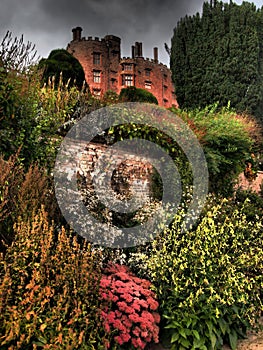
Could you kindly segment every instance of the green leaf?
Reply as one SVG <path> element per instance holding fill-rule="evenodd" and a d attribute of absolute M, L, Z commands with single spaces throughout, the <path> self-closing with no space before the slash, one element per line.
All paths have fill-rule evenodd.
<path fill-rule="evenodd" d="M 205 322 L 208 328 L 209 332 L 210 335 L 213 331 L 213 326 L 211 321 L 207 320 Z"/>
<path fill-rule="evenodd" d="M 223 334 L 224 336 L 225 334 L 227 329 L 227 325 L 226 323 L 223 319 L 219 319 L 218 321 L 221 331 Z"/>
<path fill-rule="evenodd" d="M 185 330 L 182 328 L 180 329 L 179 330 L 180 335 L 186 339 L 187 338 L 186 335 Z"/>
<path fill-rule="evenodd" d="M 200 336 L 199 333 L 195 330 L 192 331 L 196 339 L 200 340 Z"/>
<path fill-rule="evenodd" d="M 238 338 L 237 339 L 237 334 L 234 330 L 233 332 L 229 334 L 229 338 L 230 344 L 232 350 L 235 350 L 237 346 L 237 342 Z"/>
<path fill-rule="evenodd" d="M 188 329 L 190 325 L 191 325 L 192 321 L 191 317 L 187 322 L 186 325 Z"/>
<path fill-rule="evenodd" d="M 192 345 L 191 344 L 187 339 L 181 339 L 181 341 L 180 341 L 183 346 L 187 349 L 190 349 L 188 348 Z"/>
<path fill-rule="evenodd" d="M 43 337 L 42 336 L 38 336 L 38 340 L 45 344 L 47 344 L 47 340 Z"/>
<path fill-rule="evenodd" d="M 210 337 L 212 349 L 214 349 L 217 341 L 217 338 L 213 332 L 210 334 Z"/>
<path fill-rule="evenodd" d="M 173 321 L 170 323 L 166 326 L 165 325 L 165 329 L 172 329 L 180 327 L 180 324 L 178 322 L 174 321 Z M 169 317 L 165 315 L 164 316 L 164 317 L 169 319 Z"/>
<path fill-rule="evenodd" d="M 205 341 L 204 338 L 203 339 L 199 339 L 198 341 L 198 339 L 194 339 L 193 346 L 194 349 L 199 349 L 203 346 Z"/>
<path fill-rule="evenodd" d="M 180 335 L 178 334 L 180 333 L 174 333 L 171 338 L 171 343 L 173 343 L 178 340 Z"/>

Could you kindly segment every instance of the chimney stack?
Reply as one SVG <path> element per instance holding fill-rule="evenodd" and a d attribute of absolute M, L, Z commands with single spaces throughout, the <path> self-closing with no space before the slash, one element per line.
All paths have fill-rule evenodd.
<path fill-rule="evenodd" d="M 136 46 L 132 45 L 132 58 L 135 58 L 135 47 Z"/>
<path fill-rule="evenodd" d="M 154 49 L 154 62 L 158 63 L 158 48 L 156 47 L 154 47 L 153 51 Z"/>
<path fill-rule="evenodd" d="M 138 56 L 141 57 L 143 57 L 142 50 L 142 42 L 140 42 L 139 45 L 139 52 Z"/>
<path fill-rule="evenodd" d="M 77 27 L 72 29 L 73 35 L 73 41 L 80 41 L 81 39 L 81 35 L 82 29 L 81 27 Z"/>
<path fill-rule="evenodd" d="M 135 42 L 135 57 L 138 57 L 139 55 L 139 42 Z"/>
<path fill-rule="evenodd" d="M 135 45 L 132 46 L 132 56 L 133 58 L 138 57 L 143 57 L 142 54 L 142 42 L 135 42 Z"/>

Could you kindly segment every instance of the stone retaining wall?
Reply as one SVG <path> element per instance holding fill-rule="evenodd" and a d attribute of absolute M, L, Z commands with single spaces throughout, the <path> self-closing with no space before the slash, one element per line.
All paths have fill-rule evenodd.
<path fill-rule="evenodd" d="M 135 191 L 144 192 L 145 196 L 149 194 L 150 188 L 149 188 L 152 171 L 152 165 L 148 162 L 142 162 L 141 159 L 135 156 L 123 161 L 124 154 L 118 152 L 118 155 L 114 155 L 109 152 L 109 164 L 113 162 L 119 163 L 116 169 L 113 173 L 112 180 L 112 187 L 117 193 L 125 195 L 129 194 L 131 188 Z M 108 145 L 101 144 L 89 143 L 86 148 L 81 157 L 79 167 L 81 175 L 92 180 L 96 176 L 100 175 L 95 168 L 99 157 L 103 155 L 108 148 Z"/>

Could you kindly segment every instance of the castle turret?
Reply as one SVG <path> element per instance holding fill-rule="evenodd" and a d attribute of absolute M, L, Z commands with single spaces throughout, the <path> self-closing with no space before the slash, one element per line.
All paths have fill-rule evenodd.
<path fill-rule="evenodd" d="M 77 27 L 72 29 L 73 35 L 73 41 L 80 41 L 81 39 L 82 28 L 81 27 Z"/>

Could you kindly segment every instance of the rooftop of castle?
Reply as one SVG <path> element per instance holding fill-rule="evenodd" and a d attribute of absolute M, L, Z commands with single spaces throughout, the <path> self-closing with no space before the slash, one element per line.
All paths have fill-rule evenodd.
<path fill-rule="evenodd" d="M 158 61 L 158 48 L 156 47 L 153 48 L 154 58 L 150 58 L 142 56 L 142 42 L 135 42 L 135 45 L 132 45 L 131 49 L 132 51 L 132 55 L 131 57 L 127 57 L 125 56 L 121 58 L 121 60 L 125 60 L 142 59 L 153 63 L 158 64 L 168 69 L 167 65 L 162 63 Z M 82 41 L 101 42 L 114 41 L 118 43 L 119 45 L 121 42 L 121 38 L 117 36 L 111 34 L 106 36 L 102 38 L 89 36 L 86 38 L 87 37 L 82 37 L 81 32 L 82 34 L 82 28 L 80 27 L 76 27 L 72 29 L 73 35 L 73 37 L 72 42 L 77 41 Z"/>

